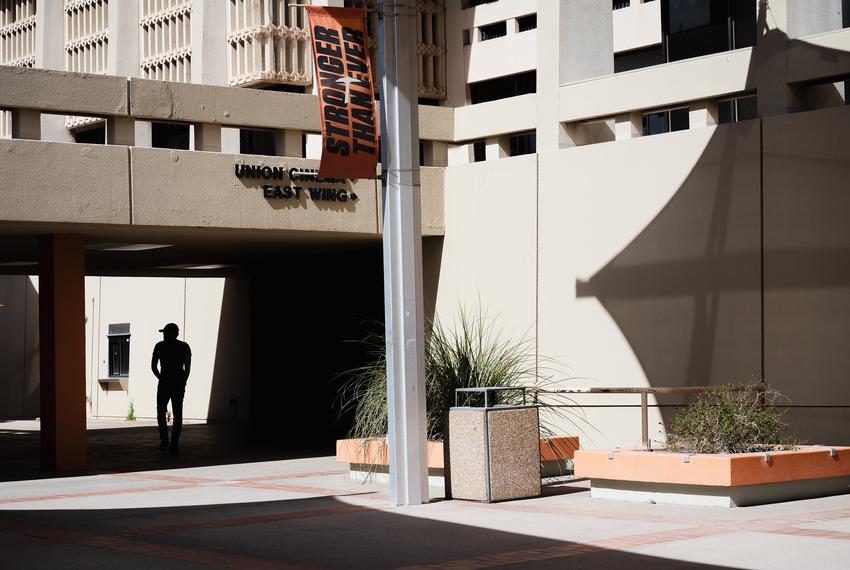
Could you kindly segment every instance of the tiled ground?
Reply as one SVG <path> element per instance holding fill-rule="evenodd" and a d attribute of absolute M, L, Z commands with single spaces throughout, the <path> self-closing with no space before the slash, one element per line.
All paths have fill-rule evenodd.
<path fill-rule="evenodd" d="M 4 568 L 149 568 L 417 568 L 466 570 L 476 568 L 776 568 L 847 569 L 850 556 L 850 495 L 774 505 L 734 509 L 684 507 L 589 500 L 585 481 L 550 486 L 539 499 L 490 504 L 438 500 L 418 507 L 390 508 L 384 486 L 354 484 L 330 457 L 318 458 L 102 474 L 93 476 L 0 483 L 0 565 Z"/>

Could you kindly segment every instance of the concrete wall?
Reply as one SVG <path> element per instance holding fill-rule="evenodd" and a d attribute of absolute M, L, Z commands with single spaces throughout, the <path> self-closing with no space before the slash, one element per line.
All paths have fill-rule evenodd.
<path fill-rule="evenodd" d="M 660 43 L 662 38 L 661 25 L 661 1 L 643 2 L 635 0 L 627 7 L 613 11 L 613 52 L 618 53 L 648 47 Z"/>
<path fill-rule="evenodd" d="M 193 353 L 192 371 L 187 386 L 184 414 L 186 418 L 248 421 L 250 417 L 250 292 L 246 280 L 237 278 L 149 278 L 87 277 L 85 286 L 86 326 L 86 379 L 87 411 L 90 417 L 125 417 L 132 400 L 137 417 L 155 417 L 156 380 L 149 369 L 153 347 L 163 336 L 157 331 L 167 322 L 176 322 L 181 330 L 180 338 L 191 345 Z M 38 278 L 22 276 L 1 276 L 0 281 L 0 301 L 7 306 L 0 310 L 0 341 L 7 349 L 0 354 L 0 419 L 37 417 L 39 413 L 38 378 Z M 109 383 L 108 336 L 109 324 L 130 323 L 130 375 L 117 383 Z M 237 401 L 236 416 L 229 402 L 232 397 Z"/>
<path fill-rule="evenodd" d="M 6 305 L 0 309 L 0 344 L 3 348 L 0 352 L 0 419 L 37 417 L 39 408 L 38 376 L 39 372 L 38 334 L 38 279 L 26 276 L 0 276 L 0 304 Z"/>

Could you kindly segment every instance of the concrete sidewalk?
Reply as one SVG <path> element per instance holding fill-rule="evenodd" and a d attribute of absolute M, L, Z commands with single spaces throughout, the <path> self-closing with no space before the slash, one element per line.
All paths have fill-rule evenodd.
<path fill-rule="evenodd" d="M 586 481 L 548 485 L 542 498 L 488 505 L 468 502 L 435 500 L 431 504 L 405 508 L 387 507 L 386 487 L 350 482 L 343 467 L 330 457 L 104 474 L 91 476 L 0 483 L 0 566 L 7 568 L 102 568 L 114 566 L 125 568 L 427 568 L 438 569 L 507 568 L 810 568 L 814 569 L 847 568 L 850 555 L 850 495 L 765 506 L 734 509 L 681 507 L 589 500 Z"/>

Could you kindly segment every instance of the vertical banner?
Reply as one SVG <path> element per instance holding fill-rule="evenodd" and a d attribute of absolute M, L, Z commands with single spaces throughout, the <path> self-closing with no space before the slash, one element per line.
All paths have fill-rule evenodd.
<path fill-rule="evenodd" d="M 366 11 L 359 8 L 336 8 L 308 6 L 307 11 L 311 31 L 316 84 L 318 88 L 323 142 L 319 176 L 324 178 L 375 179 L 378 159 L 378 152 L 373 85 L 365 25 Z"/>

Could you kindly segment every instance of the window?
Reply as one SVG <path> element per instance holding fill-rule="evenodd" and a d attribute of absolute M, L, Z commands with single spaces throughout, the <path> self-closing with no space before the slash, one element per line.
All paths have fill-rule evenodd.
<path fill-rule="evenodd" d="M 523 32 L 532 30 L 537 28 L 537 14 L 531 14 L 517 18 L 518 32 Z"/>
<path fill-rule="evenodd" d="M 649 113 L 643 115 L 643 135 L 647 136 L 689 129 L 689 108 L 680 108 L 678 109 Z"/>
<path fill-rule="evenodd" d="M 93 128 L 76 130 L 74 133 L 75 142 L 86 144 L 105 144 L 106 140 L 106 130 L 105 125 L 100 125 Z"/>
<path fill-rule="evenodd" d="M 471 103 L 474 104 L 496 100 L 536 92 L 536 71 L 531 71 L 523 73 L 470 84 Z"/>
<path fill-rule="evenodd" d="M 189 131 L 190 127 L 188 124 L 168 123 L 158 123 L 154 122 L 152 125 L 152 146 L 155 148 L 162 148 L 181 149 L 188 150 L 190 147 L 189 143 L 190 139 Z"/>
<path fill-rule="evenodd" d="M 109 377 L 127 377 L 129 373 L 130 323 L 123 323 L 121 324 L 109 324 L 108 330 Z"/>
<path fill-rule="evenodd" d="M 532 154 L 536 152 L 536 132 L 530 132 L 528 133 L 523 133 L 511 136 L 509 140 L 509 156 L 516 156 L 528 154 Z"/>
<path fill-rule="evenodd" d="M 276 156 L 275 132 L 268 130 L 260 130 L 240 129 L 240 153 L 272 156 Z"/>
<path fill-rule="evenodd" d="M 461 8 L 466 9 L 480 5 L 497 1 L 498 0 L 461 0 Z"/>
<path fill-rule="evenodd" d="M 473 142 L 473 158 L 474 162 L 481 162 L 486 160 L 486 145 L 484 140 Z"/>
<path fill-rule="evenodd" d="M 756 38 L 756 3 L 749 0 L 664 0 L 662 7 L 662 20 L 663 40 L 668 61 L 675 61 L 754 45 Z"/>
<path fill-rule="evenodd" d="M 616 10 L 628 7 L 630 6 L 630 0 L 612 0 L 612 4 L 613 10 Z"/>
<path fill-rule="evenodd" d="M 753 119 L 758 117 L 757 104 L 757 96 L 739 97 L 718 102 L 718 124 L 724 124 L 731 123 Z"/>
<path fill-rule="evenodd" d="M 480 27 L 479 29 L 481 42 L 501 37 L 506 36 L 507 32 L 507 26 L 506 21 L 504 21 Z"/>
<path fill-rule="evenodd" d="M 619 53 L 614 55 L 614 69 L 615 73 L 652 66 L 664 63 L 664 55 L 661 45 Z"/>

